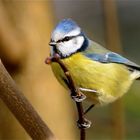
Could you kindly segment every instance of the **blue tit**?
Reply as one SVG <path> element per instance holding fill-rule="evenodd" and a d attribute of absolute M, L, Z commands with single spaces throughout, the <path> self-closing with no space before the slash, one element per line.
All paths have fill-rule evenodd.
<path fill-rule="evenodd" d="M 51 49 L 50 53 L 52 57 L 57 52 L 60 56 L 60 58 L 67 68 L 75 83 L 79 90 L 87 96 L 87 98 L 95 104 L 102 105 L 110 103 L 114 101 L 126 93 L 134 81 L 135 80 L 140 78 L 140 66 L 134 63 L 120 55 L 109 50 L 108 50 L 100 45 L 89 39 L 81 29 L 73 20 L 69 19 L 64 19 L 56 26 L 51 36 L 51 40 L 49 44 Z M 64 87 L 68 88 L 67 85 L 68 82 L 66 77 L 58 63 L 54 62 L 50 64 L 54 73 L 54 74 L 58 80 Z"/>

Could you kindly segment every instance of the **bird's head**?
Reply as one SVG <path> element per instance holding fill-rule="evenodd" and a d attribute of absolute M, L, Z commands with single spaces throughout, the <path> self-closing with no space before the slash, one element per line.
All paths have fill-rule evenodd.
<path fill-rule="evenodd" d="M 49 44 L 51 47 L 51 55 L 54 55 L 52 54 L 57 53 L 63 58 L 69 57 L 71 55 L 77 52 L 84 50 L 88 45 L 88 40 L 84 34 L 81 30 L 81 29 L 73 20 L 69 19 L 65 19 L 58 23 L 58 24 L 53 31 L 51 36 L 51 40 Z"/>

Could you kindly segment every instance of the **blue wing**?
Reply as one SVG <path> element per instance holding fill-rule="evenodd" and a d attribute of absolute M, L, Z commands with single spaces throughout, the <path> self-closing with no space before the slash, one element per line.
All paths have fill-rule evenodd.
<path fill-rule="evenodd" d="M 98 61 L 102 63 L 116 63 L 123 64 L 129 67 L 130 68 L 132 69 L 130 70 L 139 70 L 140 72 L 140 66 L 132 62 L 127 59 L 116 53 L 110 52 L 102 54 L 93 53 L 85 54 L 87 57 L 95 61 Z"/>

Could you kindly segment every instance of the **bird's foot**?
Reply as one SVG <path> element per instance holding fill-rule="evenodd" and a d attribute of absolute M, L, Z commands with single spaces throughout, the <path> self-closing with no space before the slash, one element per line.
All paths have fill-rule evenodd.
<path fill-rule="evenodd" d="M 76 102 L 81 102 L 86 99 L 86 96 L 82 93 L 80 92 L 79 94 L 75 95 L 71 94 L 72 99 Z"/>
<path fill-rule="evenodd" d="M 82 124 L 78 119 L 77 124 L 78 128 L 81 129 L 86 129 L 90 128 L 92 123 L 90 123 L 92 122 L 84 118 L 84 122 Z"/>

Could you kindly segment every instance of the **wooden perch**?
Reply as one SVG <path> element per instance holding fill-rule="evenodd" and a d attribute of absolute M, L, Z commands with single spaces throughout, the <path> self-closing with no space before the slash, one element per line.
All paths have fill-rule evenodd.
<path fill-rule="evenodd" d="M 45 124 L 37 113 L 26 98 L 24 96 L 21 92 L 17 87 L 15 83 L 4 67 L 0 59 L 0 97 L 2 100 L 13 114 L 24 128 L 29 135 L 30 135 L 32 139 L 37 140 L 56 140 L 55 136 L 53 134 L 46 124 Z"/>

